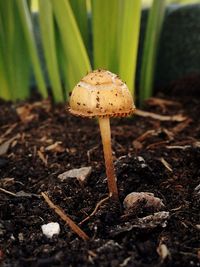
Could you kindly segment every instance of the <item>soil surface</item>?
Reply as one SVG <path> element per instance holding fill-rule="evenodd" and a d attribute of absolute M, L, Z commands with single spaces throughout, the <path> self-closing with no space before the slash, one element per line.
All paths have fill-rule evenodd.
<path fill-rule="evenodd" d="M 200 266 L 200 248 L 199 244 L 200 230 L 199 210 L 200 198 L 200 99 L 190 97 L 179 99 L 168 97 L 159 96 L 148 101 L 143 109 L 151 114 L 141 113 L 130 118 L 116 119 L 111 120 L 113 154 L 120 197 L 120 206 L 109 199 L 102 202 L 92 216 L 80 225 L 80 222 L 93 212 L 98 202 L 108 196 L 107 183 L 101 141 L 98 124 L 95 119 L 84 119 L 75 117 L 66 112 L 64 105 L 52 105 L 50 101 L 35 101 L 23 102 L 16 104 L 0 101 L 0 266 L 7 267 L 12 266 L 16 267 L 73 266 L 104 266 L 121 267 L 132 266 L 137 267 L 154 266 Z M 151 207 L 146 207 L 144 201 L 139 202 L 136 209 L 126 210 L 123 206 L 123 200 L 130 192 L 149 192 L 163 200 L 164 205 L 159 211 Z M 85 241 L 72 231 L 66 223 L 50 208 L 40 193 L 45 192 L 53 203 L 59 207 L 90 237 L 89 241 Z M 93 169 L 84 184 L 80 183 L 77 178 L 67 178 L 63 181 L 57 177 L 68 170 L 89 166 Z M 61 229 L 59 235 L 48 238 L 42 233 L 41 226 L 50 222 L 58 222 Z M 152 113 L 167 116 L 152 118 Z"/>

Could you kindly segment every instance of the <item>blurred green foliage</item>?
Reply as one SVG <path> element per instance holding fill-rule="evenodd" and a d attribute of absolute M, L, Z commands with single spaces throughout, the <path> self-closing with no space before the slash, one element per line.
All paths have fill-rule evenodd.
<path fill-rule="evenodd" d="M 101 68 L 107 69 L 118 74 L 127 84 L 131 92 L 134 94 L 135 88 L 135 76 L 142 6 L 150 4 L 150 0 L 52 0 L 0 0 L 0 97 L 7 100 L 12 100 L 25 99 L 30 96 L 30 76 L 33 72 L 37 86 L 37 90 L 44 99 L 51 95 L 55 102 L 61 102 L 66 100 L 70 91 L 75 85 L 86 73 L 92 69 Z M 142 60 L 141 89 L 140 101 L 151 95 L 153 85 L 155 61 L 164 14 L 165 4 L 174 2 L 179 3 L 189 3 L 198 1 L 186 0 L 154 0 L 153 4 L 150 9 L 144 47 L 144 52 Z M 39 28 L 38 30 L 37 23 L 33 22 L 33 14 L 36 10 L 38 18 Z M 41 41 L 41 47 L 38 45 Z"/>

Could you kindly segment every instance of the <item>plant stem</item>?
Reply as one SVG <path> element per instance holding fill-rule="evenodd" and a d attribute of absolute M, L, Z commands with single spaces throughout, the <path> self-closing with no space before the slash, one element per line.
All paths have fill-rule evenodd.
<path fill-rule="evenodd" d="M 102 141 L 104 154 L 105 163 L 106 169 L 106 173 L 107 175 L 109 194 L 110 192 L 112 199 L 118 201 L 119 199 L 117 186 L 115 173 L 112 155 L 111 140 L 110 121 L 110 119 L 108 118 L 99 118 L 99 123 Z"/>

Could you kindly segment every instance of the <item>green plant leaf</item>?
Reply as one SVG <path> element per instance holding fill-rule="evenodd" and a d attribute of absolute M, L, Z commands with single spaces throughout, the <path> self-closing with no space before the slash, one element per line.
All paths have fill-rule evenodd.
<path fill-rule="evenodd" d="M 73 12 L 79 29 L 85 46 L 88 52 L 90 46 L 89 45 L 89 28 L 88 15 L 87 4 L 87 0 L 71 0 L 69 1 Z"/>
<path fill-rule="evenodd" d="M 142 62 L 140 78 L 140 86 L 139 95 L 140 105 L 141 105 L 143 101 L 151 96 L 152 94 L 154 80 L 155 64 L 157 54 L 160 35 L 161 30 L 163 22 L 166 2 L 165 0 L 154 0 L 151 9 L 150 9 L 148 18 L 146 31 L 145 36 L 143 52 L 142 58 Z"/>
<path fill-rule="evenodd" d="M 51 82 L 51 88 L 53 96 L 56 102 L 60 102 L 64 100 L 62 88 L 59 73 L 56 51 L 55 37 L 54 24 L 53 12 L 51 4 L 52 3 L 48 0 L 39 0 L 39 18 L 41 33 L 41 37 L 44 50 L 45 60 L 46 60 L 49 78 Z"/>
<path fill-rule="evenodd" d="M 121 9 L 120 21 L 121 25 L 119 28 L 118 36 L 119 38 L 119 74 L 122 79 L 126 82 L 131 92 L 134 94 L 135 84 L 135 75 L 137 59 L 138 44 L 139 38 L 140 23 L 141 9 L 141 0 L 119 0 L 121 6 L 120 11 Z"/>
<path fill-rule="evenodd" d="M 0 46 L 0 98 L 7 100 L 11 100 L 11 96 L 10 89 L 8 82 L 8 79 L 6 71 L 3 57 L 2 53 L 3 51 Z"/>
<path fill-rule="evenodd" d="M 7 56 L 6 52 L 8 49 L 9 44 L 7 42 L 6 33 L 6 19 L 7 15 L 5 9 L 6 9 L 6 5 L 7 4 L 3 5 L 3 0 L 0 0 L 0 44 L 0 97 L 4 99 L 9 100 L 12 98 L 11 95 L 9 81 L 9 74 L 7 66 L 8 62 L 7 61 L 6 54 Z"/>
<path fill-rule="evenodd" d="M 44 98 L 48 96 L 46 87 L 43 75 L 41 68 L 36 45 L 34 36 L 33 31 L 33 27 L 29 10 L 29 8 L 26 1 L 24 0 L 15 0 L 16 2 L 20 17 L 23 28 L 24 33 L 29 51 L 30 56 L 33 66 L 35 77 L 37 81 L 39 91 Z"/>
<path fill-rule="evenodd" d="M 25 42 L 20 20 L 19 15 L 16 9 L 16 1 L 0 1 L 0 25 L 1 23 L 0 30 L 1 39 L 2 41 L 0 46 L 1 60 L 1 69 L 4 76 L 0 78 L 5 87 L 3 90 L 1 87 L 3 97 L 7 99 L 9 98 L 14 100 L 18 99 L 22 99 L 26 98 L 29 94 L 29 90 L 30 66 L 30 62 L 28 56 L 26 43 Z"/>
<path fill-rule="evenodd" d="M 76 84 L 87 72 L 91 70 L 90 61 L 79 30 L 70 5 L 68 0 L 51 0 L 52 5 L 55 16 L 59 30 L 60 34 L 66 61 L 65 62 L 65 70 L 67 74 L 68 80 L 68 86 L 69 86 L 68 90 L 73 88 Z"/>
<path fill-rule="evenodd" d="M 119 11 L 119 5 L 118 0 L 92 0 L 92 22 L 93 44 L 93 53 L 94 67 L 95 69 L 99 68 L 108 69 L 114 72 L 118 72 L 118 56 L 117 51 L 118 47 L 117 38 L 118 31 Z"/>

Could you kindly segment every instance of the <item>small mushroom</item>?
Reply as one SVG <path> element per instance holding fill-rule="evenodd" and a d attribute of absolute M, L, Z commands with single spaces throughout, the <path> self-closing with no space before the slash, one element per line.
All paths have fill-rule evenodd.
<path fill-rule="evenodd" d="M 114 200 L 118 201 L 118 191 L 117 187 L 112 155 L 111 141 L 110 122 L 110 117 L 122 117 L 127 116 L 131 114 L 135 111 L 135 107 L 132 96 L 127 86 L 117 75 L 105 70 L 95 70 L 86 75 L 75 87 L 72 92 L 70 99 L 70 108 L 69 110 L 73 115 L 85 117 L 98 117 L 102 141 L 106 168 L 106 172 L 108 181 L 108 186 L 110 194 L 113 199 Z"/>

